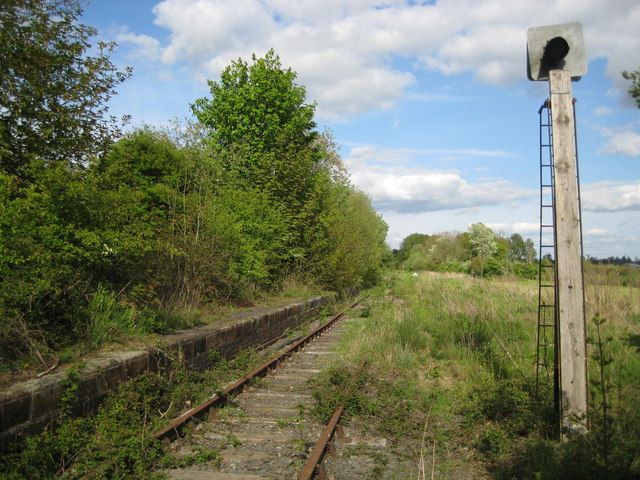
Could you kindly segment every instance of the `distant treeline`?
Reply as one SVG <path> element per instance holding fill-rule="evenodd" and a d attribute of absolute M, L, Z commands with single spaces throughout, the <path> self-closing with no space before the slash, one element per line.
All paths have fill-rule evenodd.
<path fill-rule="evenodd" d="M 526 278 L 536 278 L 538 272 L 535 248 L 532 239 L 524 239 L 521 235 L 516 233 L 508 237 L 495 234 L 490 228 L 481 223 L 475 223 L 464 233 L 443 233 L 430 235 L 415 233 L 408 236 L 402 241 L 400 248 L 394 251 L 394 257 L 397 267 L 408 270 L 425 270 L 469 273 L 480 276 L 491 276 L 507 274 L 514 274 Z"/>
<path fill-rule="evenodd" d="M 472 224 L 467 232 L 457 233 L 420 234 L 415 233 L 408 236 L 402 241 L 398 249 L 393 250 L 393 256 L 396 267 L 404 270 L 417 271 L 422 270 L 467 273 L 479 276 L 495 276 L 511 274 L 524 278 L 533 279 L 537 278 L 538 272 L 537 257 L 534 242 L 530 239 L 525 239 L 519 234 L 515 233 L 508 237 L 496 234 L 488 227 L 481 223 Z M 640 259 L 626 256 L 618 257 L 599 258 L 587 256 L 585 262 L 588 281 L 592 283 L 610 283 L 618 285 L 636 284 L 640 279 Z M 553 257 L 549 254 L 543 258 L 543 262 L 553 263 Z"/>
<path fill-rule="evenodd" d="M 640 265 L 640 258 L 636 257 L 632 260 L 630 257 L 626 256 L 619 257 L 617 256 L 612 256 L 605 258 L 600 258 L 589 256 L 587 256 L 587 261 L 594 264 L 599 264 L 622 265 L 626 265 L 631 264 Z"/>
<path fill-rule="evenodd" d="M 210 303 L 246 302 L 262 291 L 276 291 L 292 281 L 336 290 L 375 283 L 389 250 L 385 243 L 387 226 L 373 208 L 369 198 L 352 186 L 330 133 L 318 133 L 314 120 L 315 105 L 306 102 L 305 88 L 295 83 L 296 73 L 283 67 L 275 53 L 234 62 L 223 71 L 219 81 L 210 81 L 211 97 L 198 99 L 192 107 L 197 120 L 163 130 L 143 128 L 120 137 L 112 122 L 103 121 L 104 103 L 127 74 L 116 71 L 103 48 L 97 57 L 88 56 L 88 41 L 96 31 L 76 23 L 81 11 L 77 2 L 18 1 L 2 13 L 2 64 L 3 91 L 11 92 L 0 97 L 0 353 L 1 359 L 38 358 L 80 340 L 96 345 L 115 337 L 120 329 L 126 332 L 167 331 L 177 315 Z M 38 39 L 51 34 L 57 41 L 44 50 Z"/>

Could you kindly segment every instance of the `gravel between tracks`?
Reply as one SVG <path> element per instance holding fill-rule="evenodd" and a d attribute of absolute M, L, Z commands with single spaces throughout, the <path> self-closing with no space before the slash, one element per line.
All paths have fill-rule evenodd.
<path fill-rule="evenodd" d="M 334 354 L 332 348 L 338 341 L 346 325 L 357 311 L 351 311 L 352 317 L 347 316 L 302 350 L 296 353 L 265 378 L 258 379 L 247 389 L 215 413 L 214 417 L 197 425 L 189 435 L 174 442 L 172 447 L 178 455 L 186 455 L 202 449 L 217 449 L 220 453 L 221 461 L 201 464 L 187 468 L 166 470 L 169 477 L 175 480 L 217 480 L 296 479 L 308 456 L 324 427 L 307 413 L 313 401 L 307 381 L 331 363 Z M 329 479 L 342 480 L 377 478 L 406 478 L 395 474 L 409 466 L 397 464 L 396 457 L 387 452 L 387 439 L 368 436 L 356 423 L 344 429 L 335 441 L 336 451 L 325 460 Z"/>

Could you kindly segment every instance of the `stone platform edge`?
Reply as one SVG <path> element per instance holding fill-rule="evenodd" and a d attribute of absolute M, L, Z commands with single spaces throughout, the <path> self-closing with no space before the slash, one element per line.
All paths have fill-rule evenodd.
<path fill-rule="evenodd" d="M 334 300 L 334 296 L 315 296 L 282 306 L 269 308 L 255 308 L 232 315 L 223 320 L 210 325 L 201 326 L 164 336 L 156 346 L 127 351 L 113 351 L 100 353 L 86 361 L 78 373 L 78 401 L 71 406 L 72 416 L 86 416 L 94 413 L 105 398 L 119 383 L 147 372 L 157 372 L 165 370 L 178 360 L 185 363 L 189 368 L 202 369 L 210 367 L 210 352 L 215 351 L 227 359 L 245 348 L 262 346 L 275 340 L 291 329 L 317 314 L 321 307 Z M 42 432 L 56 415 L 68 376 L 69 366 L 40 378 L 31 379 L 14 384 L 0 392 L 0 442 L 13 441 L 21 436 Z"/>

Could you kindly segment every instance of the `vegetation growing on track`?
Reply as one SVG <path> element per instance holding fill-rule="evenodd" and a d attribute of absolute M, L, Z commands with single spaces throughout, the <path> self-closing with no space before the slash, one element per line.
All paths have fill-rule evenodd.
<path fill-rule="evenodd" d="M 218 464 L 219 456 L 216 450 L 202 450 L 178 457 L 170 453 L 163 443 L 154 439 L 151 434 L 181 412 L 220 391 L 224 385 L 255 367 L 264 359 L 264 355 L 253 350 L 246 350 L 229 361 L 217 356 L 218 363 L 209 371 L 195 372 L 178 365 L 175 369 L 161 374 L 149 373 L 123 383 L 100 407 L 94 418 L 71 418 L 69 409 L 63 408 L 75 400 L 77 388 L 77 375 L 74 369 L 69 377 L 60 415 L 48 430 L 41 434 L 30 437 L 23 442 L 4 447 L 0 453 L 0 478 L 9 480 L 62 478 L 66 479 L 87 478 L 97 479 L 164 478 L 158 469 L 184 467 L 197 463 Z"/>
<path fill-rule="evenodd" d="M 640 301 L 638 282 L 620 286 L 617 275 L 607 275 L 604 269 L 587 269 L 587 318 L 607 318 L 600 326 L 605 356 L 599 363 L 595 324 L 589 320 L 591 401 L 591 432 L 584 437 L 561 444 L 554 439 L 557 434 L 549 387 L 543 387 L 539 397 L 535 395 L 535 364 L 537 287 L 535 282 L 504 278 L 482 280 L 459 274 L 423 273 L 416 277 L 406 273 L 396 273 L 369 298 L 366 317 L 350 322 L 340 347 L 342 361 L 333 368 L 340 376 L 324 375 L 318 379 L 319 387 L 328 387 L 362 358 L 368 359 L 368 377 L 347 402 L 354 407 L 350 411 L 374 431 L 391 439 L 400 455 L 408 455 L 431 468 L 433 448 L 436 478 L 556 479 L 591 478 L 633 479 L 640 473 L 640 408 L 635 398 L 640 380 L 640 359 L 638 352 Z M 607 393 L 606 430 L 602 406 L 601 364 L 604 368 Z M 332 400 L 325 398 L 315 408 L 322 418 L 329 411 Z M 335 403 L 345 400 L 341 388 L 333 386 Z"/>
<path fill-rule="evenodd" d="M 273 356 L 273 349 L 279 347 L 273 346 L 263 350 L 245 349 L 229 360 L 214 350 L 209 353 L 212 368 L 200 372 L 189 369 L 179 354 L 172 358 L 172 368 L 161 373 L 148 373 L 120 384 L 99 408 L 97 414 L 91 418 L 73 418 L 71 409 L 78 397 L 78 379 L 83 367 L 80 361 L 69 370 L 57 417 L 44 433 L 28 437 L 19 442 L 0 446 L 0 478 L 9 480 L 62 478 L 67 479 L 159 479 L 167 477 L 160 470 L 168 468 L 183 468 L 193 464 L 205 464 L 215 468 L 220 462 L 218 450 L 203 449 L 176 456 L 164 443 L 153 438 L 152 434 L 164 426 L 173 418 L 221 391 L 223 387 L 242 377 Z M 308 333 L 310 321 L 284 333 L 283 338 L 291 340 Z M 220 410 L 221 416 L 235 412 L 236 408 L 231 402 Z M 187 437 L 198 422 L 185 426 L 184 433 Z M 329 316 L 334 311 L 326 305 L 320 314 Z M 227 440 L 231 446 L 239 441 L 231 435 Z M 263 380 L 257 377 L 252 383 L 258 385 Z"/>

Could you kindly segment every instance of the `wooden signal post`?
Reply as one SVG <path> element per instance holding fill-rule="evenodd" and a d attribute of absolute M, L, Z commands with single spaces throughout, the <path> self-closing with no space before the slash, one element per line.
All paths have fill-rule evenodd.
<path fill-rule="evenodd" d="M 578 23 L 532 28 L 528 30 L 528 72 L 530 80 L 548 80 L 552 123 L 552 150 L 554 170 L 555 218 L 555 257 L 557 276 L 557 296 L 556 311 L 557 315 L 556 358 L 559 375 L 558 387 L 561 429 L 563 436 L 586 431 L 588 402 L 587 381 L 586 332 L 584 305 L 584 291 L 582 261 L 581 224 L 577 168 L 575 125 L 571 79 L 579 79 L 586 71 L 586 62 L 582 40 L 582 29 Z"/>
<path fill-rule="evenodd" d="M 584 304 L 580 215 L 577 182 L 577 167 L 575 147 L 573 103 L 570 72 L 566 70 L 550 70 L 549 75 L 550 99 L 552 119 L 554 169 L 555 183 L 556 257 L 557 279 L 558 346 L 559 378 L 559 392 L 561 424 L 563 431 L 586 429 L 587 397 L 587 379 L 586 336 Z"/>

